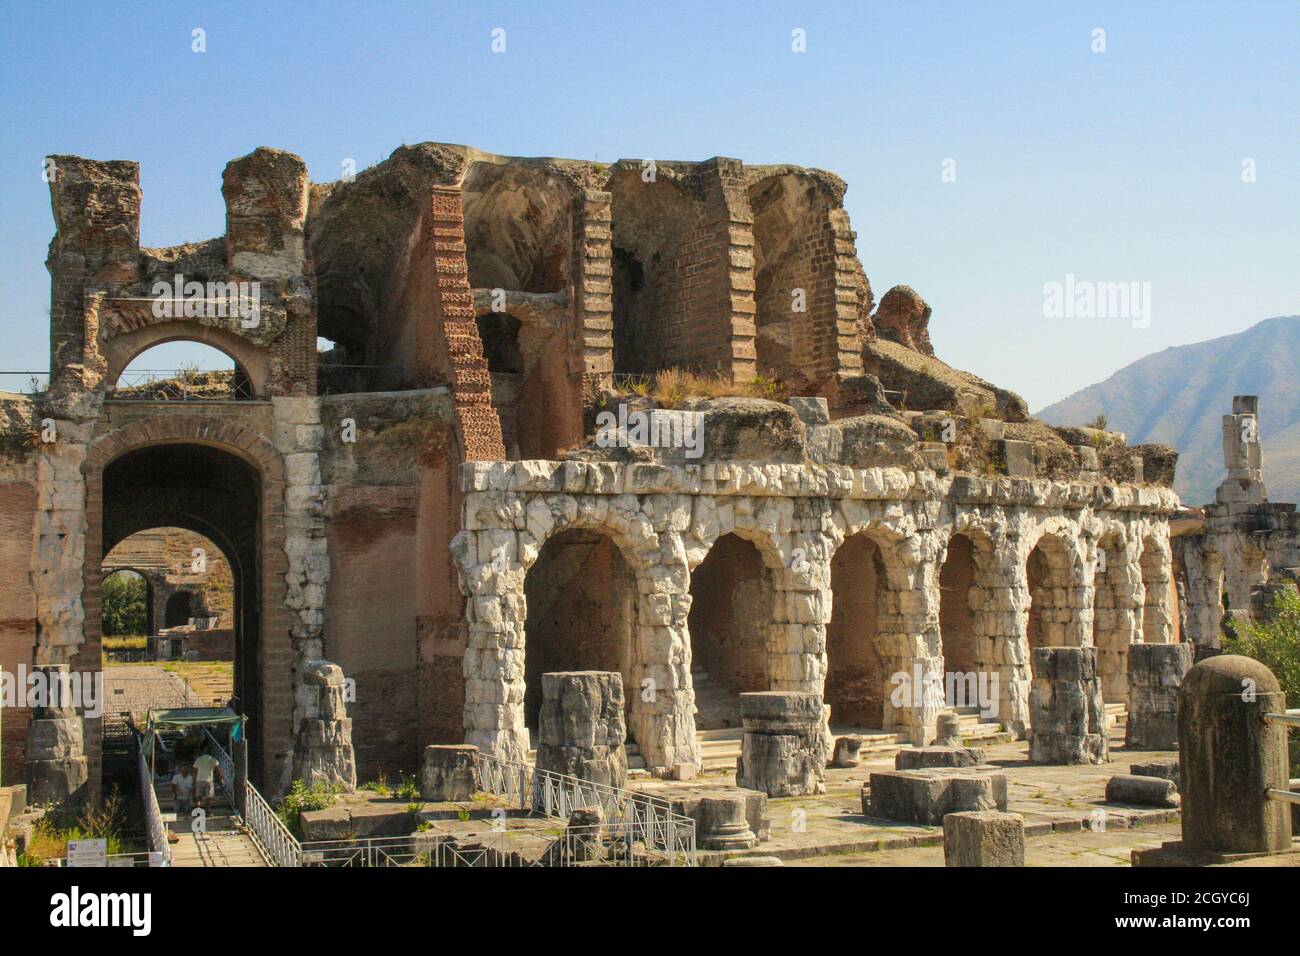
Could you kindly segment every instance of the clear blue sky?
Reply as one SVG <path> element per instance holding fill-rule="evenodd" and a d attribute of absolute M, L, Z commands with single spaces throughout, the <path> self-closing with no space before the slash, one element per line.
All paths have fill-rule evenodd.
<path fill-rule="evenodd" d="M 0 9 L 0 369 L 48 366 L 48 276 L 43 263 L 53 228 L 40 160 L 51 152 L 142 163 L 144 245 L 170 245 L 224 232 L 220 177 L 225 162 L 265 144 L 302 154 L 317 182 L 338 178 L 344 158 L 368 167 L 402 144 L 431 140 L 465 143 L 502 154 L 595 158 L 704 159 L 715 155 L 825 167 L 844 176 L 861 259 L 878 297 L 894 284 L 911 284 L 933 305 L 932 336 L 941 358 L 1020 392 L 1038 409 L 1156 349 L 1236 332 L 1270 315 L 1300 313 L 1300 6 L 1296 2 L 1130 3 L 529 3 L 26 3 L 7 0 Z M 1088 280 L 1151 282 L 1152 322 L 1142 329 L 1123 319 L 1044 318 L 1043 286 L 1069 274 Z M 191 30 L 206 30 L 207 53 L 191 53 Z M 506 53 L 490 51 L 492 29 L 506 30 Z M 807 53 L 790 51 L 794 28 L 806 30 Z M 1092 30 L 1106 30 L 1106 53 L 1092 53 Z M 941 162 L 956 159 L 957 181 L 942 182 Z M 1245 157 L 1256 162 L 1257 182 L 1240 181 Z"/>

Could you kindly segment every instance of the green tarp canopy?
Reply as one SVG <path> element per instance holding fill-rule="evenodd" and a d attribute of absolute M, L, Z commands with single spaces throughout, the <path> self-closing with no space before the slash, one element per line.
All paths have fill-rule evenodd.
<path fill-rule="evenodd" d="M 232 739 L 237 741 L 242 740 L 244 717 L 228 707 L 194 707 L 153 710 L 148 711 L 146 728 L 143 736 L 142 745 L 144 753 L 152 758 L 157 731 L 167 728 L 194 728 L 208 726 L 230 726 Z"/>
<path fill-rule="evenodd" d="M 193 708 L 179 708 L 148 711 L 147 726 L 152 727 L 185 727 L 203 725 L 223 725 L 234 724 L 242 721 L 243 717 L 227 707 Z"/>

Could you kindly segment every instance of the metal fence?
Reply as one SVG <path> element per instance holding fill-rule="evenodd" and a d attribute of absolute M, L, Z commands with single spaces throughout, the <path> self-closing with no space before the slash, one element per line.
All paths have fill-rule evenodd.
<path fill-rule="evenodd" d="M 142 745 L 138 757 L 138 773 L 145 818 L 148 847 L 150 851 L 160 855 L 161 866 L 171 866 L 171 858 L 166 829 L 153 785 L 153 776 Z"/>
<path fill-rule="evenodd" d="M 475 755 L 476 774 L 479 790 L 503 798 L 521 808 L 547 816 L 567 819 L 577 809 L 599 807 L 603 813 L 605 832 L 613 835 L 612 840 L 630 847 L 640 842 L 648 851 L 665 854 L 668 865 L 696 865 L 695 824 L 691 818 L 675 813 L 669 801 L 637 792 L 619 789 L 514 762 L 502 760 L 491 754 L 481 752 Z"/>

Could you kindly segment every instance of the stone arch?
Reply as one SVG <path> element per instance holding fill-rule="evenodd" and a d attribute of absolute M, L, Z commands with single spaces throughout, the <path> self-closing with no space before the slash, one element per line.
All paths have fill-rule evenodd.
<path fill-rule="evenodd" d="M 548 536 L 526 572 L 524 583 L 525 616 L 524 639 L 525 725 L 536 732 L 541 704 L 541 673 L 568 670 L 618 671 L 622 676 L 629 707 L 638 683 L 634 661 L 639 655 L 637 632 L 639 596 L 637 575 L 615 538 L 605 531 L 571 527 Z"/>
<path fill-rule="evenodd" d="M 256 478 L 255 502 L 258 518 L 251 552 L 241 557 L 238 543 L 228 539 L 221 528 L 197 515 L 173 515 L 166 521 L 149 521 L 134 531 L 162 524 L 185 528 L 207 537 L 221 549 L 237 579 L 237 595 L 246 596 L 254 618 L 236 626 L 255 643 L 256 657 L 244 653 L 240 659 L 248 669 L 243 687 L 249 706 L 244 709 L 258 719 L 250 722 L 250 775 L 259 786 L 276 788 L 290 765 L 293 749 L 292 707 L 295 649 L 286 601 L 288 560 L 284 550 L 284 469 L 279 454 L 266 438 L 237 423 L 187 412 L 136 419 L 91 441 L 82 468 L 86 483 L 86 532 L 83 562 L 85 639 L 78 657 L 85 669 L 97 669 L 102 643 L 100 608 L 101 560 L 115 542 L 105 539 L 105 476 L 111 466 L 137 452 L 173 445 L 207 448 L 242 462 Z M 95 721 L 87 721 L 87 750 L 98 760 L 99 730 Z M 122 538 L 124 527 L 112 532 Z"/>
<path fill-rule="evenodd" d="M 266 398 L 270 364 L 270 351 L 222 327 L 206 325 L 197 322 L 171 321 L 143 326 L 110 338 L 102 347 L 107 366 L 106 380 L 110 395 L 120 377 L 134 359 L 155 346 L 178 341 L 191 341 L 212 347 L 223 353 L 235 363 L 237 374 L 242 373 L 254 398 Z"/>
<path fill-rule="evenodd" d="M 765 555 L 753 538 L 741 528 L 718 536 L 691 574 L 688 625 L 691 670 L 690 676 L 695 708 L 696 730 L 711 730 L 739 726 L 739 693 L 772 689 L 775 676 L 771 667 L 772 631 L 775 625 L 778 590 L 770 554 Z"/>
<path fill-rule="evenodd" d="M 1154 535 L 1148 535 L 1143 539 L 1139 563 L 1141 574 L 1142 606 L 1141 631 L 1141 641 L 1145 643 L 1173 643 L 1177 638 L 1172 609 L 1171 590 L 1173 584 L 1171 553 L 1167 542 Z"/>
<path fill-rule="evenodd" d="M 840 728 L 845 718 L 869 729 L 896 730 L 918 745 L 927 742 L 938 708 L 930 701 L 921 702 L 937 678 L 937 609 L 930 608 L 924 560 L 910 562 L 903 551 L 913 540 L 879 514 L 863 518 L 855 516 L 844 521 L 842 537 L 837 533 L 829 562 L 830 612 L 826 635 L 826 676 L 824 696 L 830 707 L 830 719 Z M 898 707 L 895 697 L 900 681 L 915 692 Z M 913 688 L 919 674 L 921 686 Z"/>
<path fill-rule="evenodd" d="M 830 709 L 830 721 L 837 728 L 882 728 L 889 694 L 889 683 L 878 645 L 881 612 L 891 613 L 890 588 L 883 550 L 875 536 L 866 532 L 848 537 L 836 550 L 831 560 L 832 615 L 827 627 L 826 646 L 827 666 L 823 701 Z"/>
<path fill-rule="evenodd" d="M 1025 631 L 1031 662 L 1033 649 L 1040 647 L 1063 646 L 1082 646 L 1084 642 L 1079 630 L 1079 603 L 1072 593 L 1080 587 L 1075 571 L 1075 542 L 1055 530 L 1044 530 L 1035 541 L 1026 558 L 1025 569 L 1029 598 Z"/>
<path fill-rule="evenodd" d="M 637 743 L 648 767 L 697 762 L 690 708 L 686 624 L 690 601 L 687 590 L 688 574 L 679 544 L 656 532 L 637 510 L 610 507 L 611 499 L 600 496 L 531 496 L 524 507 L 530 531 L 517 532 L 492 526 L 459 534 L 452 547 L 467 597 L 468 640 L 464 662 L 465 686 L 464 725 L 465 739 L 506 759 L 523 760 L 530 745 L 525 709 L 528 617 L 527 581 L 550 541 L 591 533 L 607 540 L 631 573 L 630 588 L 635 607 L 629 626 L 635 638 L 624 675 L 629 711 L 629 736 Z"/>
<path fill-rule="evenodd" d="M 987 532 L 973 527 L 961 527 L 951 533 L 938 577 L 940 631 L 944 664 L 946 703 L 949 707 L 969 708 L 984 700 L 989 711 L 999 707 L 995 688 L 991 687 L 992 675 L 1000 675 L 999 661 L 1007 655 L 998 626 L 1000 578 L 995 543 Z"/>

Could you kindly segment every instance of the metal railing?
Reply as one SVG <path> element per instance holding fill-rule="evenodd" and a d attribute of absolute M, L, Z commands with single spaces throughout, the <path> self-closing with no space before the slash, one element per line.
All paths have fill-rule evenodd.
<path fill-rule="evenodd" d="M 497 758 L 491 754 L 480 752 L 474 756 L 479 790 L 503 798 L 526 810 L 567 820 L 574 810 L 599 806 L 604 816 L 604 830 L 626 841 L 628 846 L 640 842 L 647 850 L 665 853 L 668 865 L 696 865 L 695 824 L 691 818 L 675 813 L 669 801 L 638 792 L 619 789 Z"/>
<path fill-rule="evenodd" d="M 217 760 L 221 773 L 221 784 L 232 806 L 238 811 L 241 802 L 237 799 L 234 791 L 235 773 L 233 760 L 212 733 L 210 729 L 205 727 L 204 733 Z"/>
<path fill-rule="evenodd" d="M 1300 805 L 1300 778 L 1288 780 L 1289 790 L 1282 790 L 1275 788 L 1266 789 L 1266 798 L 1295 805 Z M 1288 709 L 1281 712 L 1268 712 L 1263 715 L 1264 721 L 1281 725 L 1287 728 L 1300 728 L 1300 709 Z"/>
<path fill-rule="evenodd" d="M 302 865 L 302 846 L 280 819 L 255 787 L 250 782 L 245 782 L 245 812 L 244 821 L 255 843 L 271 865 L 278 867 L 298 867 Z"/>
<path fill-rule="evenodd" d="M 151 852 L 160 854 L 161 866 L 171 866 L 171 858 L 166 829 L 158 803 L 153 783 L 153 776 L 142 745 L 138 755 L 138 773 L 145 818 L 148 847 Z"/>
<path fill-rule="evenodd" d="M 301 865 L 301 845 L 254 786 L 245 780 L 242 820 L 259 851 L 270 865 L 278 867 L 297 867 Z M 235 793 L 236 774 L 233 759 L 212 734 L 210 730 L 205 728 L 205 735 L 221 769 L 222 785 L 237 815 L 241 804 Z"/>

